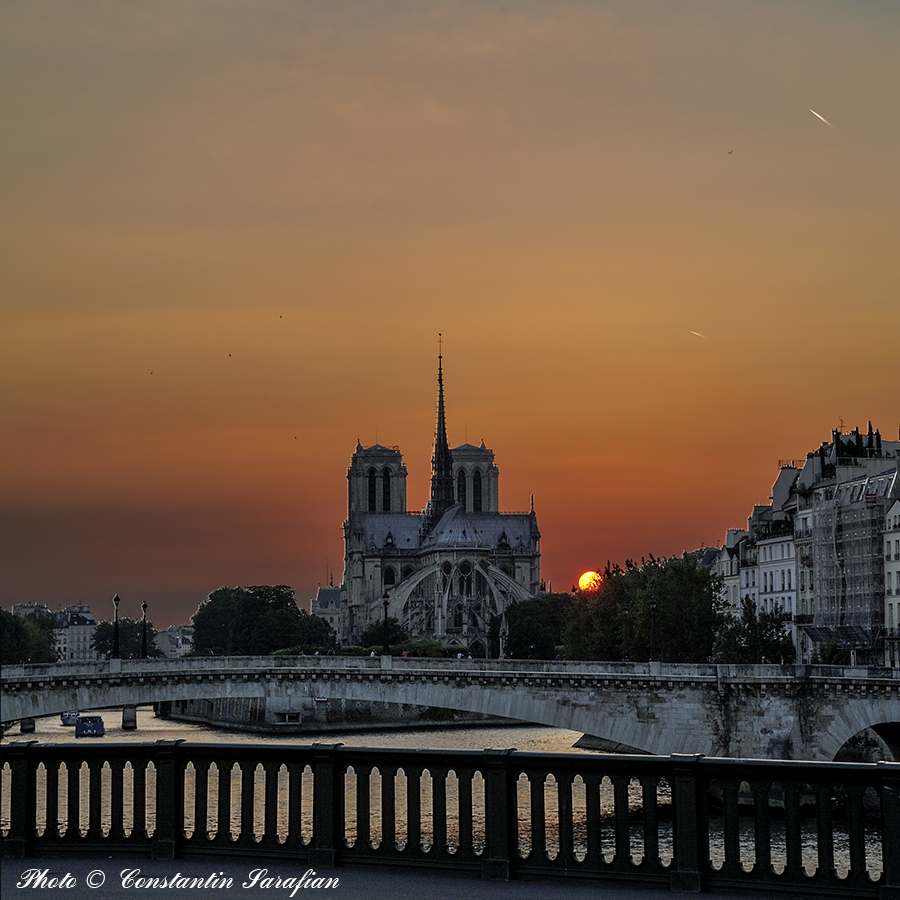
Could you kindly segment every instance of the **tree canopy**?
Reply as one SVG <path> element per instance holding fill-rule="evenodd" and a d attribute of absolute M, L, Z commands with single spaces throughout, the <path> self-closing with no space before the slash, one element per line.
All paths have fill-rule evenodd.
<path fill-rule="evenodd" d="M 593 660 L 622 660 L 645 661 L 650 659 L 654 636 L 658 660 L 665 662 L 706 662 L 712 655 L 714 638 L 724 614 L 720 593 L 721 579 L 711 569 L 699 565 L 695 557 L 687 555 L 666 559 L 650 558 L 639 565 L 629 560 L 624 567 L 606 565 L 600 588 L 593 594 L 573 602 L 564 630 L 563 639 L 567 658 Z"/>
<path fill-rule="evenodd" d="M 383 647 L 384 641 L 384 622 L 375 622 L 368 626 L 361 634 L 359 640 L 359 645 L 363 647 Z M 387 617 L 388 633 L 388 645 L 395 645 L 403 644 L 410 640 L 410 636 L 395 617 Z"/>
<path fill-rule="evenodd" d="M 0 610 L 0 664 L 7 665 L 23 662 L 40 663 L 56 661 L 54 626 L 54 616 L 41 613 L 24 616 L 17 616 L 5 610 Z"/>
<path fill-rule="evenodd" d="M 125 616 L 119 616 L 119 657 L 124 658 L 140 658 L 142 654 L 142 621 Z M 102 620 L 96 623 L 93 639 L 94 648 L 101 658 L 106 658 L 112 655 L 115 625 L 113 621 Z M 152 622 L 147 620 L 147 657 L 159 657 L 163 655 L 155 641 L 157 631 L 152 627 Z"/>
<path fill-rule="evenodd" d="M 742 600 L 740 617 L 728 613 L 719 629 L 713 646 L 713 658 L 716 663 L 735 663 L 794 662 L 795 650 L 791 637 L 784 630 L 785 615 L 779 607 L 772 612 L 758 611 L 752 598 L 746 597 Z"/>
<path fill-rule="evenodd" d="M 325 620 L 298 608 L 294 599 L 294 591 L 287 585 L 264 586 L 222 587 L 209 594 L 192 618 L 194 629 L 194 655 L 266 655 L 285 648 L 295 647 L 308 651 L 329 649 L 334 643 L 333 631 Z"/>
<path fill-rule="evenodd" d="M 567 594 L 547 594 L 539 597 L 517 602 L 508 607 L 506 611 L 507 634 L 504 651 L 505 658 L 532 659 L 553 659 L 558 653 L 558 647 L 562 642 L 562 637 L 568 611 L 572 603 L 572 597 Z"/>

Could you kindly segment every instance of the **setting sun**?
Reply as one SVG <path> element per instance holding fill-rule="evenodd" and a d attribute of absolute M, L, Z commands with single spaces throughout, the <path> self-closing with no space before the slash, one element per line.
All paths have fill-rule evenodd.
<path fill-rule="evenodd" d="M 586 592 L 591 592 L 598 589 L 602 581 L 602 577 L 597 571 L 588 571 L 580 576 L 578 584 L 579 590 Z"/>

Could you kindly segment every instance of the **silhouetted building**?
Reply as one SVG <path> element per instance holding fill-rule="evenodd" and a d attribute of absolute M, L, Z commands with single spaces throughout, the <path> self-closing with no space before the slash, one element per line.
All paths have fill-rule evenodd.
<path fill-rule="evenodd" d="M 388 616 L 398 619 L 412 636 L 464 644 L 474 656 L 486 656 L 491 618 L 500 617 L 510 603 L 533 596 L 540 590 L 540 535 L 532 502 L 529 512 L 499 512 L 498 471 L 491 449 L 466 443 L 450 450 L 446 427 L 442 362 L 439 356 L 437 422 L 432 460 L 431 497 L 422 513 L 408 513 L 406 507 L 406 469 L 398 447 L 357 445 L 348 472 L 348 515 L 344 525 L 345 559 L 338 632 L 344 642 L 354 642 L 368 625 L 383 621 L 386 599 Z M 334 602 L 330 589 L 319 589 L 323 601 Z M 316 599 L 312 612 L 329 617 Z"/>

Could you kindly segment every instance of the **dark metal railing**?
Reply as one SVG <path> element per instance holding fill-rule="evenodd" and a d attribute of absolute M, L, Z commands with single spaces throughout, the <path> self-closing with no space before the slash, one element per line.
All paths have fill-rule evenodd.
<path fill-rule="evenodd" d="M 671 886 L 675 890 L 755 887 L 787 893 L 900 900 L 900 763 L 844 764 L 715 759 L 685 755 L 667 757 L 373 749 L 317 744 L 305 747 L 227 745 L 176 741 L 151 744 L 61 744 L 15 743 L 3 747 L 0 816 L 3 855 L 17 857 L 72 853 L 123 853 L 168 858 L 223 855 L 308 861 L 313 866 L 364 864 L 463 869 L 485 877 L 558 876 Z"/>

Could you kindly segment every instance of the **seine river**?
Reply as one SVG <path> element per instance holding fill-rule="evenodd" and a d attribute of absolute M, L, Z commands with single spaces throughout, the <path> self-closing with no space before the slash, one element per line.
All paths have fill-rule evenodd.
<path fill-rule="evenodd" d="M 138 712 L 138 729 L 126 731 L 121 728 L 121 709 L 96 711 L 103 716 L 106 729 L 105 740 L 113 742 L 152 742 L 158 740 L 176 740 L 279 745 L 308 745 L 315 742 L 340 743 L 351 746 L 422 749 L 514 749 L 531 752 L 582 752 L 572 746 L 581 736 L 581 732 L 537 726 L 459 728 L 362 732 L 356 731 L 321 734 L 268 735 L 219 729 L 157 718 L 150 707 L 139 707 Z M 43 742 L 70 742 L 74 740 L 74 728 L 61 726 L 59 715 L 36 719 L 35 734 L 21 735 L 14 729 L 3 737 L 2 744 L 25 739 Z"/>

